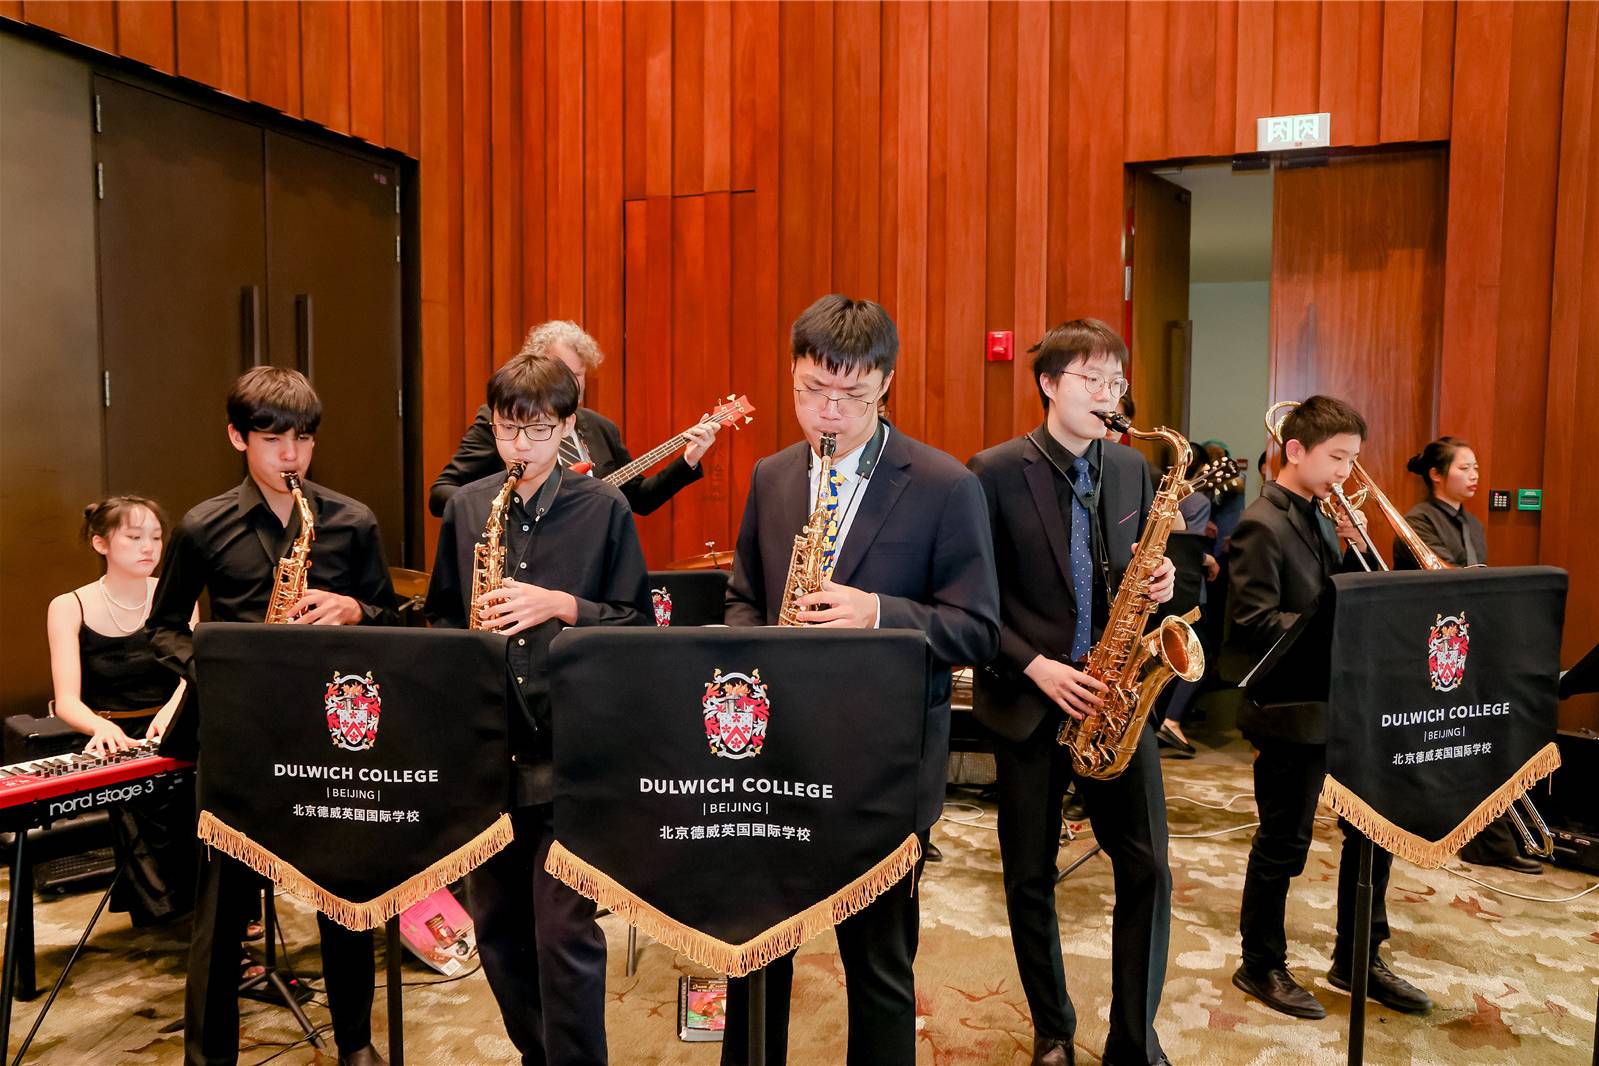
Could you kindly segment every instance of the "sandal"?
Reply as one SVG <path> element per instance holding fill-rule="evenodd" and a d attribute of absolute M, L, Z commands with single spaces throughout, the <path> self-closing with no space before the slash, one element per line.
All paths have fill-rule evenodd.
<path fill-rule="evenodd" d="M 262 922 L 258 920 L 253 920 L 247 923 L 244 935 L 244 941 L 254 941 L 261 940 L 264 936 L 264 926 Z"/>

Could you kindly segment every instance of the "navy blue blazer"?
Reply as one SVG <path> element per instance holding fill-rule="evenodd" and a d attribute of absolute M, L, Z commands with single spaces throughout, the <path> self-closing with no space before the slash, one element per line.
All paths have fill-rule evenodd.
<path fill-rule="evenodd" d="M 915 628 L 925 632 L 933 660 L 918 805 L 918 827 L 930 827 L 942 809 L 949 743 L 950 667 L 989 661 L 998 649 L 999 605 L 992 544 L 982 492 L 975 477 L 955 459 L 894 429 L 890 432 L 838 556 L 834 581 L 878 595 L 881 628 Z M 803 440 L 759 461 L 755 467 L 735 550 L 733 574 L 726 596 L 725 622 L 735 626 L 775 625 L 794 541 L 810 512 L 809 447 Z"/>

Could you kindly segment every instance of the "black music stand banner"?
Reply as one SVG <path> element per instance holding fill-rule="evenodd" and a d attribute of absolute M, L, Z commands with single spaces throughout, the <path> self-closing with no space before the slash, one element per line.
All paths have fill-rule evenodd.
<path fill-rule="evenodd" d="M 927 720 L 927 650 L 920 631 L 689 628 L 653 630 L 569 629 L 552 645 L 552 726 L 556 776 L 555 835 L 546 870 L 655 939 L 718 972 L 740 977 L 797 948 L 866 906 L 913 869 L 921 853 L 916 831 L 917 785 Z"/>
<path fill-rule="evenodd" d="M 198 687 L 202 694 L 198 836 L 352 930 L 372 929 L 471 870 L 511 842 L 505 637 L 466 631 L 215 623 L 199 626 L 194 637 Z"/>
<path fill-rule="evenodd" d="M 1567 574 L 1550 566 L 1344 575 L 1333 578 L 1332 662 L 1328 676 L 1328 775 L 1322 799 L 1381 847 L 1426 868 L 1439 867 L 1560 763 L 1556 744 L 1559 659 Z"/>

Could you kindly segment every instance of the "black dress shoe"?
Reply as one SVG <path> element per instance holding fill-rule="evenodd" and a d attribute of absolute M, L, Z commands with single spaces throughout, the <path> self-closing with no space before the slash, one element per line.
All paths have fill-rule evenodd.
<path fill-rule="evenodd" d="M 1537 875 L 1543 873 L 1543 863 L 1517 852 L 1507 856 L 1478 856 L 1463 849 L 1460 855 L 1461 860 L 1474 865 L 1497 867 L 1524 874 Z"/>
<path fill-rule="evenodd" d="M 347 1055 L 341 1053 L 338 1058 L 339 1066 L 389 1066 L 387 1061 L 371 1043 L 355 1052 Z"/>
<path fill-rule="evenodd" d="M 1196 749 L 1192 744 L 1181 738 L 1163 723 L 1156 729 L 1157 746 L 1171 749 L 1186 757 L 1193 757 L 1196 753 Z"/>
<path fill-rule="evenodd" d="M 1392 972 L 1379 956 L 1373 960 L 1368 975 L 1368 997 L 1394 1010 L 1406 1013 L 1423 1013 L 1431 1009 L 1432 1002 L 1425 992 Z M 1346 992 L 1352 990 L 1349 970 L 1336 964 L 1327 973 L 1328 982 L 1334 987 Z"/>
<path fill-rule="evenodd" d="M 943 861 L 944 856 L 936 844 L 929 840 L 924 855 L 927 862 L 939 862 Z"/>
<path fill-rule="evenodd" d="M 1232 981 L 1235 986 L 1277 1011 L 1297 1018 L 1320 1019 L 1325 1017 L 1325 1010 L 1312 994 L 1297 983 L 1287 970 L 1279 967 L 1259 974 L 1250 973 L 1241 965 L 1233 975 Z"/>
<path fill-rule="evenodd" d="M 1075 1066 L 1074 1048 L 1071 1040 L 1035 1036 L 1035 1040 L 1031 1066 Z"/>

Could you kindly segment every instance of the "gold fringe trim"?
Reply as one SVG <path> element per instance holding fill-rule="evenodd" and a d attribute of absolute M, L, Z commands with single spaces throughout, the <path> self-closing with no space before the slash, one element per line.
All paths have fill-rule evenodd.
<path fill-rule="evenodd" d="M 470 872 L 509 844 L 514 837 L 510 816 L 503 813 L 476 837 L 392 889 L 364 902 L 355 902 L 336 895 L 312 881 L 302 871 L 205 810 L 200 813 L 197 834 L 201 841 L 237 860 L 343 926 L 356 931 L 374 930 L 412 905 Z"/>
<path fill-rule="evenodd" d="M 1551 742 L 1535 754 L 1510 778 L 1485 799 L 1452 831 L 1438 840 L 1430 841 L 1400 828 L 1374 810 L 1364 801 L 1329 774 L 1325 780 L 1321 800 L 1382 848 L 1423 868 L 1437 868 L 1454 856 L 1464 845 L 1504 813 L 1539 780 L 1551 773 L 1561 765 L 1557 744 Z"/>
<path fill-rule="evenodd" d="M 833 894 L 739 945 L 724 942 L 671 918 L 565 848 L 558 839 L 552 843 L 544 870 L 582 895 L 598 903 L 655 940 L 718 973 L 739 978 L 791 952 L 861 910 L 914 869 L 922 854 L 919 839 L 912 833 L 900 846 L 862 875 Z"/>

